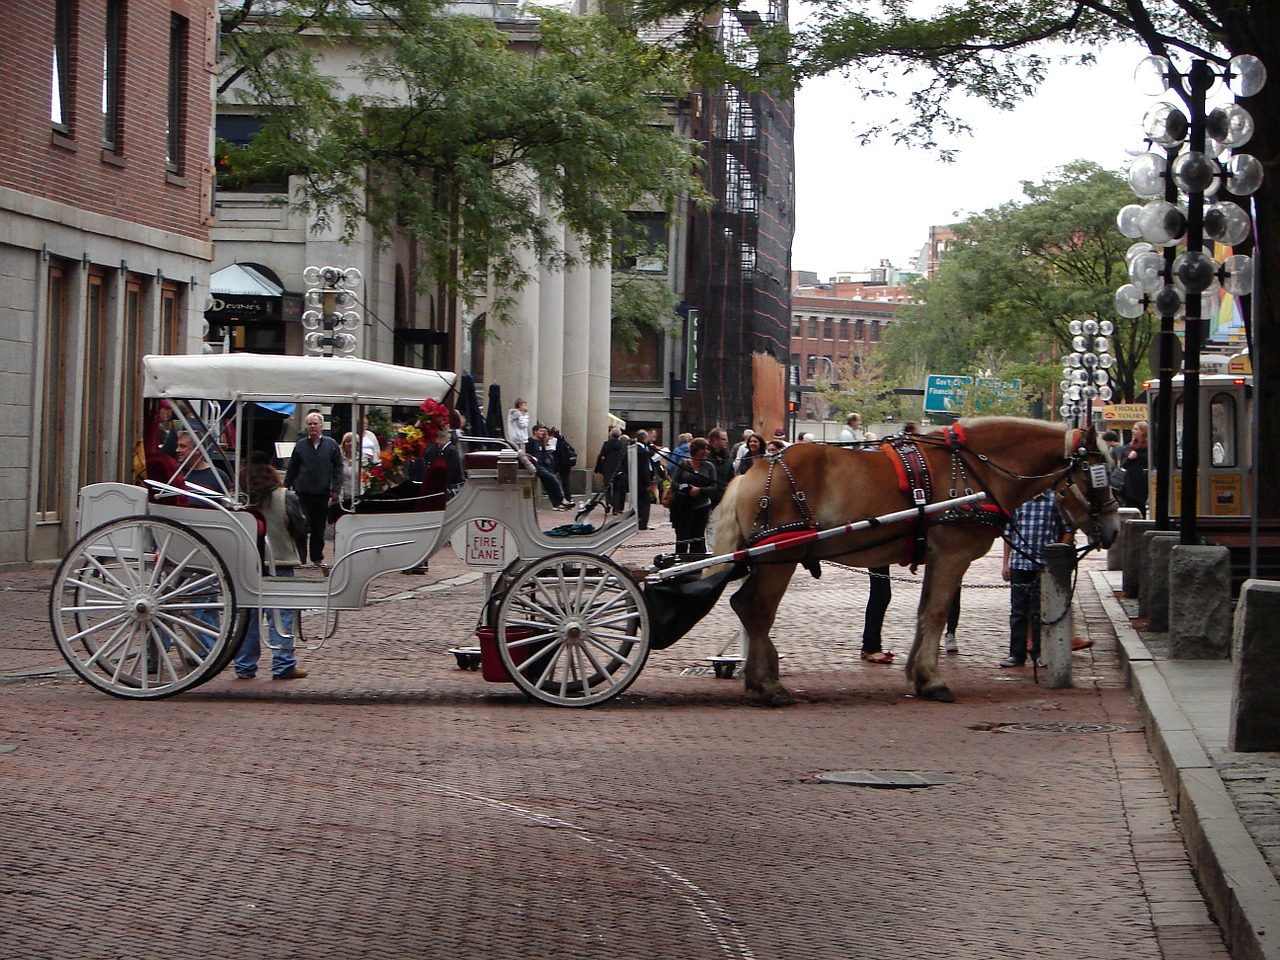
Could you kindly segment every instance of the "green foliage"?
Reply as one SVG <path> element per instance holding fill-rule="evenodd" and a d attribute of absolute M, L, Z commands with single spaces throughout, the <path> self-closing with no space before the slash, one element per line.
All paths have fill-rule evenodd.
<path fill-rule="evenodd" d="M 523 48 L 492 21 L 449 13 L 443 0 L 390 0 L 384 3 L 279 2 L 267 7 L 259 0 L 256 11 L 277 10 L 271 17 L 235 17 L 224 3 L 224 24 L 233 24 L 224 82 L 235 81 L 228 95 L 261 108 L 269 122 L 249 147 L 229 157 L 229 173 L 251 178 L 263 170 L 286 168 L 295 174 L 294 204 L 312 216 L 317 229 L 336 228 L 349 239 L 366 221 L 384 241 L 403 229 L 417 244 L 428 276 L 450 292 L 469 297 L 469 278 L 487 273 L 495 288 L 510 291 L 524 284 L 531 259 L 554 267 L 609 260 L 611 235 L 631 208 L 657 206 L 673 215 L 684 196 L 702 197 L 693 144 L 675 132 L 657 91 L 679 96 L 689 87 L 684 62 L 670 51 L 645 43 L 602 16 L 573 16 L 545 9 L 519 26 L 537 33 Z M 324 77 L 326 53 L 351 64 L 345 77 Z M 567 251 L 563 242 L 565 226 L 579 238 L 580 245 Z"/>
<path fill-rule="evenodd" d="M 643 329 L 647 328 L 672 337 L 679 333 L 676 311 L 680 298 L 664 280 L 616 270 L 612 276 L 612 335 L 614 342 L 628 352 L 635 352 Z"/>
<path fill-rule="evenodd" d="M 884 365 L 874 360 L 858 364 L 845 360 L 834 363 L 834 382 L 815 380 L 816 393 L 830 406 L 834 418 L 843 421 L 849 412 L 858 412 L 862 414 L 864 424 L 875 424 L 890 420 L 903 420 L 920 419 L 920 401 L 918 397 L 895 394 Z"/>
<path fill-rule="evenodd" d="M 970 218 L 956 228 L 958 239 L 945 254 L 936 278 L 921 282 L 916 290 L 921 303 L 904 311 L 904 320 L 886 330 L 884 349 L 886 364 L 895 371 L 904 363 L 922 364 L 931 372 L 953 374 L 979 368 L 1007 369 L 1011 362 L 1042 369 L 1040 374 L 1023 378 L 1049 387 L 1057 358 L 1071 351 L 1070 320 L 1083 319 L 1111 320 L 1117 328 L 1112 340 L 1114 387 L 1118 398 L 1129 403 L 1139 388 L 1155 324 L 1150 314 L 1131 321 L 1115 315 L 1114 290 L 1128 280 L 1123 255 L 1129 243 L 1115 227 L 1115 212 L 1132 197 L 1124 179 L 1091 163 L 1077 162 L 1066 166 L 1040 184 L 1023 183 L 1025 202 L 1010 202 Z"/>

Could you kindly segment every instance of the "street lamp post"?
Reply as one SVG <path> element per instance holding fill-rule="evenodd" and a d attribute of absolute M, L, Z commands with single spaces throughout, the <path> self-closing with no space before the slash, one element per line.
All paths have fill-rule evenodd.
<path fill-rule="evenodd" d="M 343 268 L 332 266 L 308 266 L 303 273 L 304 281 L 309 285 L 304 296 L 305 311 L 302 316 L 304 349 L 307 356 L 351 356 L 359 345 L 356 333 L 362 321 L 361 315 L 351 308 L 357 303 L 354 289 L 362 279 L 361 273 L 356 267 Z"/>
<path fill-rule="evenodd" d="M 1173 320 L 1184 316 L 1183 391 L 1181 445 L 1182 475 L 1180 537 L 1182 544 L 1196 543 L 1200 449 L 1199 383 L 1201 348 L 1206 338 L 1205 318 L 1215 305 L 1220 288 L 1239 297 L 1252 293 L 1253 265 L 1248 256 L 1234 255 L 1220 263 L 1203 251 L 1206 239 L 1233 247 L 1249 238 L 1251 217 L 1235 202 L 1214 199 L 1225 181 L 1234 196 L 1251 196 L 1262 183 L 1262 166 L 1254 157 L 1229 152 L 1249 141 L 1254 125 L 1247 111 L 1233 103 L 1206 112 L 1208 93 L 1220 75 L 1235 96 L 1251 97 L 1265 85 L 1266 70 L 1255 56 L 1234 57 L 1218 75 L 1206 60 L 1194 60 L 1187 74 L 1180 74 L 1166 57 L 1151 56 L 1141 62 L 1135 75 L 1147 92 L 1157 95 L 1175 89 L 1191 116 L 1172 103 L 1160 103 L 1143 118 L 1148 144 L 1165 148 L 1165 157 L 1153 151 L 1140 154 L 1129 167 L 1129 183 L 1138 197 L 1149 201 L 1122 208 L 1117 220 L 1123 234 L 1146 241 L 1132 246 L 1126 256 L 1132 282 L 1118 289 L 1115 301 L 1119 315 L 1136 319 L 1152 305 L 1161 319 L 1159 354 L 1161 400 L 1157 413 L 1157 525 L 1168 522 L 1166 485 L 1162 480 L 1172 462 L 1173 435 L 1171 389 L 1173 370 Z M 1183 207 L 1177 206 L 1179 191 L 1187 198 Z M 1186 245 L 1183 253 L 1176 255 L 1178 245 Z"/>

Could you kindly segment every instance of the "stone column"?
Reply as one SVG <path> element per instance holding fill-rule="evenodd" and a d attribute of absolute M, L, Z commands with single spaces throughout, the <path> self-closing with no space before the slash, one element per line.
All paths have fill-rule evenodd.
<path fill-rule="evenodd" d="M 605 264 L 591 267 L 590 302 L 590 325 L 587 368 L 587 430 L 596 438 L 596 449 L 607 433 L 611 378 L 611 266 Z M 590 450 L 590 455 L 594 455 L 595 450 Z"/>
<path fill-rule="evenodd" d="M 1168 575 L 1169 586 L 1168 623 L 1170 654 L 1173 659 L 1227 659 L 1231 651 L 1232 615 L 1230 554 L 1227 547 L 1218 545 L 1187 545 L 1178 543 L 1170 552 Z"/>
<path fill-rule="evenodd" d="M 575 492 L 589 491 L 593 459 L 604 437 L 603 431 L 588 429 L 589 348 L 591 333 L 591 268 L 583 264 L 570 268 L 565 272 L 563 299 L 563 341 L 560 347 L 562 358 L 562 408 L 560 429 L 579 452 L 579 463 L 573 470 L 572 485 Z M 566 252 L 576 258 L 581 252 L 574 236 L 566 238 Z"/>
<path fill-rule="evenodd" d="M 490 339 L 486 345 L 486 381 L 500 384 L 504 415 L 521 396 L 529 402 L 531 418 L 538 416 L 536 408 L 539 386 L 539 308 L 540 298 L 539 265 L 530 253 L 521 250 L 521 265 L 530 278 L 523 287 L 511 294 L 507 318 L 500 320 L 491 314 L 486 325 Z"/>
<path fill-rule="evenodd" d="M 1044 568 L 1041 574 L 1041 616 L 1042 626 L 1041 649 L 1047 665 L 1046 684 L 1051 690 L 1072 687 L 1072 655 L 1073 619 L 1071 611 L 1072 593 L 1072 575 L 1075 559 L 1074 547 L 1066 544 L 1049 544 L 1044 547 Z"/>
<path fill-rule="evenodd" d="M 1179 533 L 1169 531 L 1149 531 L 1143 534 L 1145 560 L 1139 608 L 1139 614 L 1148 617 L 1149 629 L 1154 632 L 1164 632 L 1168 630 L 1169 603 L 1169 557 L 1173 547 L 1179 543 Z"/>
<path fill-rule="evenodd" d="M 1273 581 L 1249 580 L 1243 585 L 1235 613 L 1232 652 L 1234 672 L 1228 739 L 1229 750 L 1243 752 L 1280 751 L 1280 711 L 1276 706 L 1280 701 L 1280 646 L 1275 643 L 1275 625 L 1280 622 L 1280 583 Z"/>
<path fill-rule="evenodd" d="M 565 334 L 564 314 L 565 310 L 565 275 L 562 269 L 550 269 L 543 263 L 539 268 L 539 310 L 538 339 L 539 377 L 537 397 L 529 397 L 532 412 L 539 422 L 563 429 L 564 376 Z M 556 223 L 556 209 L 549 207 L 544 201 L 542 214 Z M 561 230 L 562 244 L 568 241 Z"/>
<path fill-rule="evenodd" d="M 1107 571 L 1123 571 L 1125 567 L 1125 545 L 1128 538 L 1127 533 L 1127 525 L 1130 520 L 1141 520 L 1141 511 L 1136 508 L 1123 507 L 1118 509 L 1119 534 L 1116 540 L 1107 550 Z"/>
<path fill-rule="evenodd" d="M 1122 572 L 1122 592 L 1126 597 L 1135 598 L 1140 597 L 1145 559 L 1144 533 L 1155 529 L 1155 521 L 1138 519 L 1130 519 L 1124 525 L 1123 539 L 1125 543 Z"/>

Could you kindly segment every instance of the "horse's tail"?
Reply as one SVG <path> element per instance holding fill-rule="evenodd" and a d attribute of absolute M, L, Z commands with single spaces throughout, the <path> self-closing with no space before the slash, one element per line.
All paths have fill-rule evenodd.
<path fill-rule="evenodd" d="M 740 475 L 730 482 L 715 512 L 713 554 L 718 555 L 732 553 L 747 543 L 747 537 L 739 522 L 737 504 L 742 476 Z M 706 576 L 724 569 L 724 565 L 719 565 L 708 569 Z"/>

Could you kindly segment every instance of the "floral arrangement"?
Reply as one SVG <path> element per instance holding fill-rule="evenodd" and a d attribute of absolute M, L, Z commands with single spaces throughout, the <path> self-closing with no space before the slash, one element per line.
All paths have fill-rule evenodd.
<path fill-rule="evenodd" d="M 377 460 L 368 462 L 367 477 L 367 488 L 374 492 L 386 490 L 400 483 L 406 466 L 413 461 L 422 457 L 430 445 L 434 444 L 442 431 L 448 432 L 449 410 L 445 405 L 428 397 L 421 406 L 422 414 L 416 424 L 403 425 L 397 430 L 391 443 L 381 453 Z"/>

